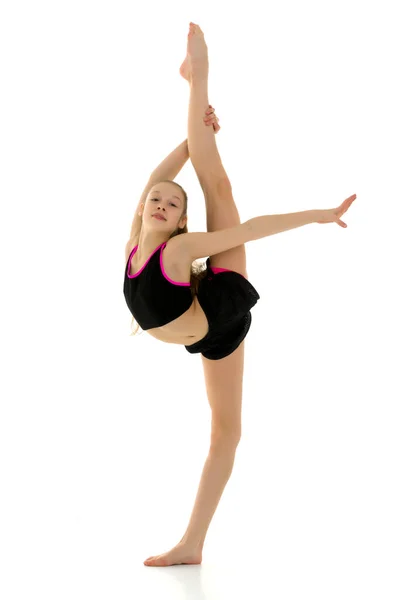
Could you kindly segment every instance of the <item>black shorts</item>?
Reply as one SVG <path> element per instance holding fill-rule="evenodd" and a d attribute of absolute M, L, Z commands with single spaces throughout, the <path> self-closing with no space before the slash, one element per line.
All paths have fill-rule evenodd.
<path fill-rule="evenodd" d="M 197 296 L 208 320 L 209 330 L 205 337 L 191 345 L 185 345 L 186 350 L 190 353 L 200 353 L 207 358 L 213 360 L 219 360 L 229 355 L 238 347 L 249 331 L 252 320 L 250 310 L 256 303 L 260 297 L 257 291 L 249 281 L 238 272 L 210 267 L 210 259 L 207 258 L 207 276 L 200 282 Z"/>

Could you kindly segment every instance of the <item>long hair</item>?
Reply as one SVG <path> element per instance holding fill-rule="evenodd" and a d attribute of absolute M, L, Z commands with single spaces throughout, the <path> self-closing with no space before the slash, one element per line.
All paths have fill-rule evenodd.
<path fill-rule="evenodd" d="M 193 300 L 195 295 L 197 295 L 200 281 L 205 278 L 207 272 L 206 263 L 193 263 L 191 266 L 190 283 L 190 287 Z M 187 216 L 188 200 L 186 192 L 179 184 L 174 181 L 168 180 L 164 180 L 157 183 L 165 183 L 163 182 L 171 183 L 179 187 L 182 192 L 184 199 L 184 206 L 181 218 Z M 187 224 L 182 228 L 178 228 L 170 235 L 169 239 L 181 234 L 188 233 Z M 133 316 L 131 325 L 132 333 L 129 335 L 136 335 L 139 329 L 141 329 L 139 324 Z M 133 330 L 133 326 L 135 322 L 137 326 L 134 332 Z M 140 234 L 141 229 L 137 232 Z"/>

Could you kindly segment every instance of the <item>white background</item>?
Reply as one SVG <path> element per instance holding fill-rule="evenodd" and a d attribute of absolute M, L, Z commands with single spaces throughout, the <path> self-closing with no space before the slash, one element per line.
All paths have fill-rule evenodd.
<path fill-rule="evenodd" d="M 398 24 L 395 2 L 187 2 L 4 2 L 0 11 L 1 219 L 2 292 L 1 325 L 0 504 L 0 596 L 5 600 L 26 598 L 224 600 L 230 598 L 395 599 L 399 598 L 399 332 L 399 152 Z M 130 338 L 131 315 L 123 298 L 124 252 L 137 202 L 150 173 L 187 135 L 188 85 L 178 73 L 185 55 L 189 20 L 202 25 L 210 60 L 209 99 L 221 121 L 217 144 L 243 221 L 256 216 L 335 207 L 355 192 L 358 197 L 343 219 L 349 227 L 313 224 L 246 244 L 249 279 L 262 297 L 252 311 L 253 323 L 246 339 L 242 437 L 231 476 L 208 532 L 201 567 L 146 568 L 142 560 L 172 548 L 181 538 L 187 526 L 208 448 L 211 418 L 199 355 L 190 355 L 183 346 L 164 344 L 145 334 Z M 189 231 L 206 231 L 205 202 L 190 160 L 176 179 L 189 196 Z"/>

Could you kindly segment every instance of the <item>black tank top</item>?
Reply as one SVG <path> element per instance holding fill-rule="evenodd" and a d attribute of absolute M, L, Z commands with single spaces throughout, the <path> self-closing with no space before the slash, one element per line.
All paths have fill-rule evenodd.
<path fill-rule="evenodd" d="M 133 275 L 130 274 L 130 262 L 133 254 L 137 251 L 138 245 L 133 248 L 126 265 L 123 290 L 128 308 L 140 326 L 144 330 L 162 326 L 176 319 L 189 309 L 192 303 L 192 297 L 190 282 L 176 282 L 170 279 L 164 269 L 162 258 L 162 252 L 167 243 L 167 241 L 157 247 L 139 271 Z"/>

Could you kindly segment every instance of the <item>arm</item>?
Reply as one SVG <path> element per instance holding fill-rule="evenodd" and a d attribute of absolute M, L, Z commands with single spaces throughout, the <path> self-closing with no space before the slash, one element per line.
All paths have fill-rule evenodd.
<path fill-rule="evenodd" d="M 177 236 L 173 239 L 172 244 L 179 248 L 180 254 L 184 256 L 190 263 L 199 258 L 215 255 L 230 249 L 261 238 L 318 221 L 326 211 L 315 210 L 278 215 L 268 215 L 256 217 L 242 223 L 236 226 L 229 228 L 206 233 L 187 233 Z"/>
<path fill-rule="evenodd" d="M 248 221 L 250 228 L 251 241 L 272 235 L 308 224 L 315 223 L 320 219 L 323 211 L 319 210 L 309 210 L 300 212 L 274 215 L 266 215 L 253 218 Z"/>
<path fill-rule="evenodd" d="M 188 144 L 187 139 L 176 148 L 155 168 L 150 177 L 150 181 L 152 181 L 152 185 L 158 182 L 166 179 L 173 180 L 181 170 L 189 158 Z"/>
<path fill-rule="evenodd" d="M 173 180 L 183 167 L 187 161 L 189 157 L 188 140 L 186 139 L 176 148 L 153 170 L 143 191 L 135 211 L 129 238 L 128 245 L 133 238 L 137 236 L 141 226 L 141 220 L 138 214 L 141 204 L 144 203 L 151 188 L 157 183 L 166 179 Z M 211 106 L 207 109 L 205 118 L 209 118 L 205 125 L 213 125 L 216 134 L 219 130 L 218 119 L 214 113 L 214 109 Z"/>
<path fill-rule="evenodd" d="M 295 228 L 311 223 L 336 223 L 345 229 L 348 225 L 340 219 L 347 211 L 357 197 L 356 193 L 345 199 L 339 207 L 332 209 L 324 209 L 312 210 L 294 213 L 261 216 L 249 220 L 251 235 L 251 240 L 254 240 Z"/>
<path fill-rule="evenodd" d="M 151 174 L 143 191 L 135 211 L 131 227 L 128 244 L 138 235 L 141 225 L 141 219 L 138 214 L 141 204 L 144 204 L 148 194 L 152 187 L 157 183 L 166 179 L 173 180 L 180 171 L 188 159 L 189 155 L 187 141 L 186 139 L 162 161 L 154 170 Z"/>
<path fill-rule="evenodd" d="M 185 139 L 182 143 L 165 158 L 152 173 L 151 180 L 156 183 L 165 179 L 173 180 L 181 170 L 189 158 L 189 150 L 188 139 Z M 203 121 L 203 126 L 212 125 L 215 135 L 221 129 L 218 123 L 219 119 L 216 117 L 214 109 L 211 105 L 208 105 Z"/>

